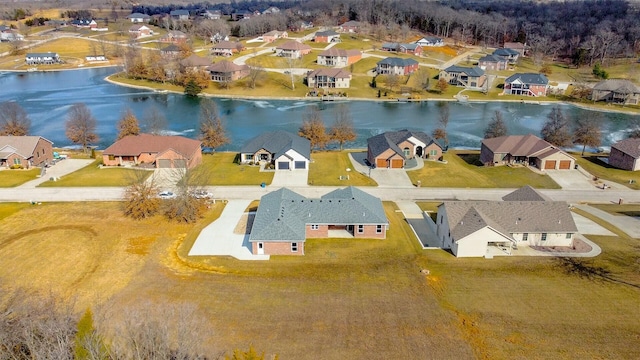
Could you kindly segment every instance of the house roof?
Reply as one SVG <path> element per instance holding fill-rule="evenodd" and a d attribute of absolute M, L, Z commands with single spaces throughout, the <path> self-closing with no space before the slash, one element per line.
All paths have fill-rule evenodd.
<path fill-rule="evenodd" d="M 150 19 L 150 16 L 146 14 L 138 13 L 133 13 L 127 16 L 128 19 L 140 18 L 145 19 Z"/>
<path fill-rule="evenodd" d="M 271 153 L 275 154 L 275 159 L 290 150 L 291 148 L 310 161 L 310 141 L 304 138 L 286 131 L 278 130 L 279 131 L 265 132 L 251 139 L 241 148 L 240 152 L 253 154 L 262 149 L 269 151 Z"/>
<path fill-rule="evenodd" d="M 103 155 L 124 156 L 131 155 L 136 156 L 142 153 L 160 153 L 172 149 L 186 159 L 190 159 L 193 154 L 200 149 L 201 145 L 200 141 L 180 136 L 169 136 L 144 134 L 138 135 L 130 135 L 118 140 L 113 144 L 104 150 Z"/>
<path fill-rule="evenodd" d="M 617 142 L 611 146 L 612 149 L 616 149 L 636 159 L 640 158 L 640 139 L 636 138 L 629 138 Z"/>
<path fill-rule="evenodd" d="M 640 87 L 637 86 L 630 81 L 625 79 L 610 79 L 599 82 L 593 88 L 593 90 L 605 91 L 609 91 L 626 94 L 640 93 Z"/>
<path fill-rule="evenodd" d="M 442 146 L 434 140 L 431 136 L 421 131 L 410 131 L 406 129 L 403 130 L 386 132 L 369 138 L 367 140 L 368 149 L 375 158 L 387 150 L 391 149 L 406 159 L 403 150 L 398 147 L 398 144 L 413 137 L 422 142 L 427 146 L 433 143 L 440 147 Z"/>
<path fill-rule="evenodd" d="M 183 32 L 179 30 L 171 30 L 164 36 L 167 37 L 171 36 L 174 37 L 187 37 L 186 33 Z"/>
<path fill-rule="evenodd" d="M 514 191 L 502 197 L 502 201 L 551 201 L 551 199 L 541 193 L 537 190 L 528 185 L 525 186 Z"/>
<path fill-rule="evenodd" d="M 54 52 L 47 52 L 43 53 L 28 53 L 27 52 L 26 57 L 56 57 L 60 56 L 56 53 Z"/>
<path fill-rule="evenodd" d="M 397 67 L 404 67 L 418 64 L 417 60 L 406 58 L 388 57 L 378 62 L 377 65 L 387 65 Z"/>
<path fill-rule="evenodd" d="M 389 49 L 398 50 L 401 48 L 405 48 L 403 49 L 414 51 L 418 48 L 421 48 L 419 44 L 415 43 L 410 44 L 406 43 L 392 43 L 389 42 L 381 44 L 383 49 Z"/>
<path fill-rule="evenodd" d="M 0 136 L 0 158 L 5 158 L 9 155 L 13 153 L 17 153 L 24 158 L 27 159 L 33 156 L 33 151 L 34 151 L 39 140 L 42 139 L 52 144 L 54 144 L 47 139 L 40 136 Z"/>
<path fill-rule="evenodd" d="M 340 36 L 340 34 L 335 31 L 331 30 L 328 30 L 324 31 L 319 31 L 315 33 L 316 38 L 318 36 Z"/>
<path fill-rule="evenodd" d="M 293 40 L 286 42 L 276 47 L 277 49 L 286 50 L 310 50 L 311 48 L 310 46 L 299 42 L 294 40 Z"/>
<path fill-rule="evenodd" d="M 426 43 L 435 43 L 442 42 L 443 40 L 442 38 L 436 37 L 431 37 L 427 36 L 429 37 L 424 37 L 415 42 L 418 43 L 422 42 Z"/>
<path fill-rule="evenodd" d="M 268 32 L 264 34 L 262 35 L 264 36 L 280 36 L 286 33 L 286 31 L 283 31 L 273 30 Z"/>
<path fill-rule="evenodd" d="M 523 43 L 517 42 L 505 42 L 503 48 L 512 49 L 518 49 L 522 50 L 525 49 L 525 45 Z"/>
<path fill-rule="evenodd" d="M 144 28 L 149 29 L 146 25 L 132 25 L 129 29 L 129 31 L 139 31 Z"/>
<path fill-rule="evenodd" d="M 465 67 L 454 65 L 445 69 L 444 71 L 448 73 L 464 73 L 470 76 L 478 77 L 483 75 L 486 73 L 482 69 L 476 66 L 477 67 Z"/>
<path fill-rule="evenodd" d="M 485 62 L 492 62 L 496 63 L 501 62 L 505 62 L 507 61 L 503 58 L 499 56 L 493 55 L 488 55 L 481 57 L 479 60 L 480 63 Z"/>
<path fill-rule="evenodd" d="M 223 60 L 218 62 L 207 67 L 206 70 L 211 72 L 228 73 L 239 71 L 248 70 L 249 66 L 245 64 L 239 65 L 227 60 Z"/>
<path fill-rule="evenodd" d="M 182 66 L 188 67 L 192 67 L 205 66 L 211 65 L 211 61 L 209 59 L 193 54 L 179 61 Z"/>
<path fill-rule="evenodd" d="M 545 150 L 553 148 L 551 144 L 546 141 L 541 139 L 534 135 L 529 134 L 527 135 L 512 135 L 486 139 L 482 140 L 482 144 L 484 145 L 494 153 L 508 153 L 514 156 L 523 156 L 530 157 Z"/>
<path fill-rule="evenodd" d="M 181 52 L 181 48 L 177 45 L 175 44 L 171 44 L 161 49 L 162 52 Z"/>
<path fill-rule="evenodd" d="M 242 46 L 242 44 L 238 42 L 224 41 L 220 41 L 220 42 L 214 45 L 213 45 L 212 49 L 237 49 Z"/>
<path fill-rule="evenodd" d="M 326 76 L 334 78 L 351 78 L 351 73 L 343 69 L 333 69 L 324 68 L 320 69 L 317 69 L 313 71 L 310 71 L 307 75 L 307 77 Z"/>
<path fill-rule="evenodd" d="M 172 10 L 170 13 L 171 16 L 180 16 L 189 15 L 189 11 L 188 10 L 180 9 L 178 10 Z"/>
<path fill-rule="evenodd" d="M 543 233 L 547 232 L 564 233 L 576 233 L 577 229 L 567 203 L 558 201 L 449 201 L 442 204 L 445 208 L 452 237 L 459 240 L 486 226 L 488 226 L 510 238 L 512 233 Z"/>
<path fill-rule="evenodd" d="M 338 26 L 343 27 L 356 27 L 360 26 L 360 22 L 358 22 L 354 20 L 350 20 Z"/>
<path fill-rule="evenodd" d="M 506 48 L 498 48 L 500 49 L 496 49 L 493 53 L 493 55 L 502 56 L 506 57 L 520 55 L 520 53 L 512 49 Z"/>
<path fill-rule="evenodd" d="M 548 85 L 549 81 L 547 77 L 543 74 L 535 73 L 515 73 L 507 78 L 504 83 L 512 83 L 518 80 L 524 84 Z"/>
<path fill-rule="evenodd" d="M 359 50 L 353 49 L 337 49 L 333 47 L 332 48 L 325 50 L 321 53 L 320 52 L 320 56 L 329 56 L 338 57 L 336 56 L 345 57 L 358 56 L 362 54 Z"/>
<path fill-rule="evenodd" d="M 306 224 L 347 224 L 351 225 L 362 224 L 374 224 L 387 225 L 388 223 L 381 200 L 354 187 L 349 187 L 344 189 L 337 189 L 323 196 L 319 199 L 310 199 L 302 196 L 286 188 L 282 188 L 263 196 L 260 201 L 250 234 L 249 241 L 283 241 L 302 242 L 306 240 Z"/>

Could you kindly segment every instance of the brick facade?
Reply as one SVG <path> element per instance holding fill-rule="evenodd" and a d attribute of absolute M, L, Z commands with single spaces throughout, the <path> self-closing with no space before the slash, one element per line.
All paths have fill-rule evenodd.
<path fill-rule="evenodd" d="M 292 251 L 292 242 L 252 242 L 252 254 L 259 254 L 258 248 L 259 244 L 263 244 L 263 248 L 264 254 L 273 255 L 296 255 L 300 256 L 304 255 L 304 242 L 298 242 L 296 243 L 298 247 L 296 252 Z"/>
<path fill-rule="evenodd" d="M 637 162 L 637 159 L 636 159 L 630 155 L 625 153 L 614 147 L 612 147 L 609 157 L 609 162 L 608 160 L 609 165 L 613 166 L 617 168 L 626 170 L 635 171 L 640 169 L 640 162 Z"/>

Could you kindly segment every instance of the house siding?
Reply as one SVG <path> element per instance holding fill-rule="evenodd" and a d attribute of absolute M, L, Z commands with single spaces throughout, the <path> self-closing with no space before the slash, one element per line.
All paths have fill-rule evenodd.
<path fill-rule="evenodd" d="M 263 249 L 265 255 L 296 255 L 300 256 L 304 255 L 304 242 L 297 242 L 298 248 L 297 252 L 291 252 L 291 246 L 292 242 L 282 241 L 284 242 L 263 242 Z M 252 254 L 258 254 L 258 243 L 253 241 L 252 246 Z"/>
<path fill-rule="evenodd" d="M 611 149 L 608 164 L 617 168 L 631 171 L 635 171 L 640 170 L 640 163 L 633 157 L 617 149 L 612 147 Z"/>
<path fill-rule="evenodd" d="M 316 230 L 312 230 L 311 227 L 312 224 L 307 224 L 305 228 L 305 232 L 306 238 L 326 238 L 328 237 L 329 225 L 323 224 L 325 225 L 318 225 L 318 229 Z"/>
<path fill-rule="evenodd" d="M 382 233 L 376 233 L 377 225 L 363 225 L 363 233 L 358 233 L 358 225 L 354 225 L 354 238 L 361 238 L 384 239 L 386 236 L 386 225 L 382 225 Z"/>
<path fill-rule="evenodd" d="M 437 160 L 441 158 L 442 156 L 442 148 L 433 142 L 432 144 L 426 146 L 423 151 L 423 158 L 433 160 Z M 432 150 L 436 150 L 436 155 L 430 155 L 430 154 Z"/>

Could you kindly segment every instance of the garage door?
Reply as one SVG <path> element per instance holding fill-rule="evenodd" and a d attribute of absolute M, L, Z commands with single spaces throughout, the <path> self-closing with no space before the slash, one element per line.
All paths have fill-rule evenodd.
<path fill-rule="evenodd" d="M 544 169 L 555 169 L 556 167 L 556 161 L 554 160 L 547 160 L 545 163 Z"/>
<path fill-rule="evenodd" d="M 295 169 L 305 169 L 306 167 L 306 162 L 304 161 L 295 161 L 295 165 L 294 163 Z"/>
<path fill-rule="evenodd" d="M 376 167 L 381 168 L 385 168 L 387 167 L 387 163 L 386 160 L 382 159 L 376 159 Z"/>
<path fill-rule="evenodd" d="M 278 162 L 278 167 L 276 168 L 283 170 L 287 170 L 291 167 L 289 167 L 289 162 Z"/>
<path fill-rule="evenodd" d="M 172 161 L 174 162 L 173 163 L 175 168 L 186 168 L 186 160 L 182 159 L 176 159 Z"/>
<path fill-rule="evenodd" d="M 559 164 L 559 169 L 570 169 L 571 167 L 571 161 L 569 160 L 561 160 Z"/>
<path fill-rule="evenodd" d="M 403 160 L 401 159 L 392 159 L 391 162 L 391 168 L 402 168 L 403 166 Z"/>
<path fill-rule="evenodd" d="M 158 167 L 161 168 L 171 168 L 171 160 L 169 159 L 160 159 L 156 162 L 158 162 Z"/>

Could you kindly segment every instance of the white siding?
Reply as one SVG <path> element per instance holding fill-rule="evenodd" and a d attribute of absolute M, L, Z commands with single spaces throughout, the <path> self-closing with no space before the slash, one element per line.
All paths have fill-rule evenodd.
<path fill-rule="evenodd" d="M 295 161 L 305 161 L 305 169 L 308 169 L 309 160 L 294 150 L 290 148 L 285 154 L 288 156 L 282 155 L 275 159 L 276 170 L 280 170 L 277 165 L 281 162 L 289 162 L 289 169 L 295 169 Z"/>

